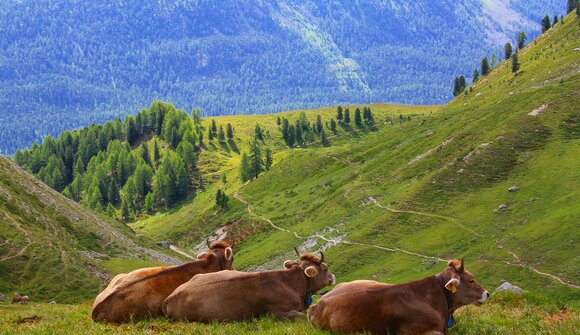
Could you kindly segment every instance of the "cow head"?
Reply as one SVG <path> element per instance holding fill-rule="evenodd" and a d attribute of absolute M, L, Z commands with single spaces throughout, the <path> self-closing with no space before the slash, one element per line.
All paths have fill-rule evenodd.
<path fill-rule="evenodd" d="M 284 262 L 284 266 L 287 270 L 298 266 L 302 270 L 304 274 L 310 281 L 311 292 L 314 293 L 328 285 L 334 285 L 336 281 L 336 276 L 332 274 L 324 260 L 324 255 L 321 251 L 321 256 L 319 257 L 311 253 L 305 253 L 300 255 L 298 261 L 288 261 Z"/>
<path fill-rule="evenodd" d="M 218 264 L 219 270 L 233 270 L 233 261 L 234 259 L 232 247 L 230 247 L 228 243 L 224 241 L 217 241 L 210 244 L 208 240 L 209 251 L 201 253 L 197 256 L 198 260 L 214 261 Z"/>
<path fill-rule="evenodd" d="M 471 304 L 480 305 L 488 299 L 489 295 L 488 291 L 483 288 L 474 278 L 472 274 L 464 269 L 464 260 L 449 260 L 447 268 L 440 274 L 446 283 L 445 288 L 450 291 L 454 308 L 459 308 L 459 307 Z"/>

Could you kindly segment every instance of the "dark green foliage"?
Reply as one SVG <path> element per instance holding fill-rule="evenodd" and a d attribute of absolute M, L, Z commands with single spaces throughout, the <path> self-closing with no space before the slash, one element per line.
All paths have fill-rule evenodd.
<path fill-rule="evenodd" d="M 210 130 L 213 136 L 216 136 L 217 134 L 217 127 L 216 123 L 214 119 L 213 118 L 211 122 L 211 126 Z"/>
<path fill-rule="evenodd" d="M 216 206 L 217 206 L 223 209 L 227 209 L 228 208 L 228 204 L 229 198 L 225 193 L 225 192 L 220 189 L 218 189 L 216 193 Z"/>
<path fill-rule="evenodd" d="M 459 95 L 465 90 L 466 86 L 466 80 L 464 76 L 458 76 L 460 77 L 456 77 L 454 83 L 454 88 L 453 92 L 454 96 L 458 96 Z"/>
<path fill-rule="evenodd" d="M 263 131 L 259 124 L 257 124 L 256 123 L 254 136 L 257 140 L 264 141 L 264 136 Z"/>
<path fill-rule="evenodd" d="M 341 123 L 343 120 L 343 111 L 342 106 L 338 106 L 337 110 L 337 114 L 336 118 L 339 123 Z"/>
<path fill-rule="evenodd" d="M 276 120 L 276 123 L 279 127 L 281 124 L 281 118 L 278 116 Z"/>
<path fill-rule="evenodd" d="M 558 17 L 556 14 L 553 19 L 553 23 L 552 26 L 556 25 L 559 21 Z"/>
<path fill-rule="evenodd" d="M 504 59 L 507 60 L 511 58 L 512 52 L 513 52 L 511 42 L 510 44 L 509 42 L 505 44 L 504 49 Z"/>
<path fill-rule="evenodd" d="M 268 171 L 269 171 L 273 163 L 273 161 L 272 150 L 269 148 L 266 149 L 265 158 L 265 164 L 264 162 L 265 170 Z"/>
<path fill-rule="evenodd" d="M 321 132 L 323 129 L 323 125 L 322 120 L 320 115 L 317 115 L 316 122 L 316 128 L 315 128 L 317 133 L 321 133 Z M 360 115 L 360 111 L 359 109 L 359 113 Z"/>
<path fill-rule="evenodd" d="M 153 179 L 154 170 L 157 166 L 164 165 L 154 174 L 169 173 L 165 178 L 158 177 L 156 184 L 161 196 L 157 198 L 156 205 L 170 205 L 184 197 L 191 192 L 189 174 L 195 170 L 195 132 L 192 125 L 195 121 L 184 112 L 177 110 L 171 105 L 155 101 L 149 109 L 139 111 L 136 117 L 127 116 L 123 122 L 119 119 L 103 124 L 64 133 L 57 139 L 48 136 L 41 145 L 36 144 L 29 150 L 18 151 L 14 158 L 17 163 L 37 176 L 50 186 L 76 201 L 82 202 L 93 209 L 110 211 L 110 206 L 118 206 L 121 202 L 124 207 L 120 211 L 129 210 L 129 217 L 141 210 L 148 194 L 155 191 Z M 143 143 L 133 151 L 130 146 L 137 142 L 141 136 L 153 136 L 157 135 L 169 145 L 166 154 L 162 159 L 158 140 L 154 140 L 152 158 L 147 143 Z M 175 194 L 168 190 L 167 186 L 175 188 Z"/>
<path fill-rule="evenodd" d="M 481 74 L 482 76 L 486 76 L 489 72 L 490 71 L 490 67 L 489 62 L 487 57 L 486 57 L 482 59 L 481 64 Z"/>
<path fill-rule="evenodd" d="M 522 49 L 525 45 L 526 39 L 527 41 L 527 36 L 524 31 L 522 31 L 517 35 L 516 39 L 517 45 L 517 49 Z"/>
<path fill-rule="evenodd" d="M 241 159 L 240 170 L 240 177 L 243 182 L 245 182 L 251 179 L 251 174 L 250 161 L 248 155 L 244 152 L 242 155 Z"/>
<path fill-rule="evenodd" d="M 547 14 L 542 20 L 541 27 L 542 25 L 542 32 L 545 32 L 551 28 L 551 23 L 550 18 Z"/>
<path fill-rule="evenodd" d="M 227 138 L 229 139 L 233 139 L 234 137 L 234 133 L 233 126 L 229 123 L 228 123 L 226 128 L 227 128 L 226 132 L 227 134 Z M 281 119 L 278 117 L 277 121 L 279 121 Z M 278 124 L 279 126 L 279 123 Z"/>
<path fill-rule="evenodd" d="M 478 69 L 475 69 L 473 73 L 473 82 L 476 82 L 479 78 L 479 73 Z"/>
<path fill-rule="evenodd" d="M 321 136 L 321 141 L 322 145 L 326 147 L 330 146 L 330 143 L 328 139 L 324 130 L 325 129 L 323 129 L 320 134 Z"/>
<path fill-rule="evenodd" d="M 512 71 L 513 73 L 517 73 L 519 71 L 520 67 L 520 66 L 518 58 L 518 54 L 517 52 L 512 55 Z"/>
<path fill-rule="evenodd" d="M 220 125 L 218 133 L 218 139 L 221 143 L 225 142 L 225 134 L 223 128 L 224 127 Z"/>
<path fill-rule="evenodd" d="M 344 123 L 348 125 L 351 121 L 350 116 L 350 112 L 348 108 L 346 110 L 345 108 L 344 115 Z"/>
<path fill-rule="evenodd" d="M 372 114 L 372 111 L 370 107 L 364 107 L 363 110 L 363 118 L 365 123 L 367 127 L 374 127 L 374 122 L 375 124 L 374 118 Z"/>
<path fill-rule="evenodd" d="M 249 157 L 250 175 L 250 179 L 258 178 L 259 174 L 264 170 L 264 163 L 260 146 L 260 144 L 257 138 L 254 138 L 250 143 L 250 153 Z"/>
<path fill-rule="evenodd" d="M 208 140 L 211 142 L 213 140 L 214 136 L 214 134 L 212 130 L 211 129 L 210 127 L 208 130 Z"/>
<path fill-rule="evenodd" d="M 578 1 L 576 0 L 567 0 L 567 14 L 573 11 L 576 7 Z"/>
<path fill-rule="evenodd" d="M 362 117 L 361 112 L 359 108 L 356 108 L 354 116 L 354 121 L 356 126 L 360 128 L 362 128 L 363 124 L 362 123 Z"/>

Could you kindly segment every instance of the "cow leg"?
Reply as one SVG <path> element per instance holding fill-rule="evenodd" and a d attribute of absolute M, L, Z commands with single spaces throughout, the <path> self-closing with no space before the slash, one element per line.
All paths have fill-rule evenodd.
<path fill-rule="evenodd" d="M 283 320 L 294 320 L 301 319 L 306 320 L 306 315 L 303 313 L 298 311 L 292 310 L 294 311 L 285 312 L 273 313 L 278 319 Z"/>

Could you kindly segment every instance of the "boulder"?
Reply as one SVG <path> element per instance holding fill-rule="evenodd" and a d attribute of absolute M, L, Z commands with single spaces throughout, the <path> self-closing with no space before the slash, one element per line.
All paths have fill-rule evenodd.
<path fill-rule="evenodd" d="M 56 304 L 56 301 L 53 300 L 48 303 L 50 304 Z"/>
<path fill-rule="evenodd" d="M 510 207 L 506 204 L 501 204 L 503 205 L 498 206 L 498 210 L 503 211 L 507 210 Z"/>
<path fill-rule="evenodd" d="M 157 244 L 157 245 L 166 249 L 169 249 L 170 248 L 170 244 L 169 241 L 160 241 L 155 243 Z"/>
<path fill-rule="evenodd" d="M 503 292 L 511 292 L 517 294 L 523 294 L 524 292 L 520 287 L 512 285 L 512 284 L 506 281 L 505 280 L 494 292 L 494 293 Z"/>
<path fill-rule="evenodd" d="M 515 185 L 513 186 L 512 186 L 507 190 L 510 192 L 515 192 L 519 191 L 520 187 L 519 187 Z"/>
<path fill-rule="evenodd" d="M 0 302 L 6 302 L 7 301 L 5 296 L 2 294 L 0 294 Z"/>

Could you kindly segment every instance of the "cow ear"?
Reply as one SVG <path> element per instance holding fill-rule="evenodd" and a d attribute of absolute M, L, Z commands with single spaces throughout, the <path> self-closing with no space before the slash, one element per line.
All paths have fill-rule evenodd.
<path fill-rule="evenodd" d="M 460 284 L 460 280 L 456 278 L 452 278 L 445 284 L 445 288 L 453 293 L 455 293 Z"/>
<path fill-rule="evenodd" d="M 283 264 L 283 266 L 285 269 L 289 269 L 293 267 L 295 264 L 296 263 L 290 260 L 286 260 Z"/>
<path fill-rule="evenodd" d="M 310 278 L 312 278 L 316 276 L 318 272 L 317 268 L 314 266 L 308 266 L 304 271 L 305 275 Z"/>
<path fill-rule="evenodd" d="M 233 257 L 233 251 L 231 247 L 227 247 L 225 250 L 225 256 L 226 260 L 230 261 Z"/>
<path fill-rule="evenodd" d="M 208 253 L 207 252 L 203 252 L 197 255 L 197 259 L 201 259 L 206 257 Z"/>

